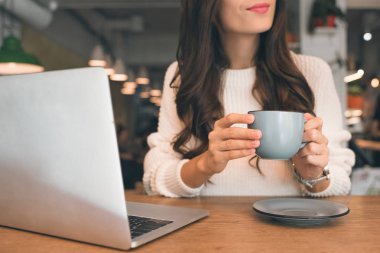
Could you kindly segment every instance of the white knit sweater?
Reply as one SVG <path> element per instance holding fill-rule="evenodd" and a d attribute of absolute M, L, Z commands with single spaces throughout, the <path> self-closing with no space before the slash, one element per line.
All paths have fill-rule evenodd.
<path fill-rule="evenodd" d="M 330 68 L 324 61 L 314 57 L 298 55 L 294 55 L 294 61 L 307 80 L 315 96 L 315 114 L 323 120 L 323 134 L 328 137 L 330 155 L 328 164 L 331 175 L 330 186 L 322 192 L 314 194 L 307 191 L 294 179 L 292 170 L 287 161 L 260 160 L 260 168 L 264 175 L 259 174 L 258 170 L 248 164 L 249 157 L 237 159 L 229 161 L 224 171 L 211 177 L 210 182 L 196 189 L 191 188 L 184 184 L 180 176 L 181 167 L 189 160 L 184 159 L 172 149 L 171 143 L 174 137 L 183 128 L 183 124 L 179 119 L 176 111 L 175 98 L 175 89 L 168 87 L 177 67 L 177 63 L 173 63 L 168 69 L 165 78 L 157 132 L 150 135 L 148 139 L 150 150 L 147 154 L 144 161 L 144 176 L 143 180 L 145 189 L 148 194 L 157 194 L 172 197 L 190 197 L 200 195 L 226 195 L 230 196 L 243 195 L 283 196 L 306 195 L 317 197 L 323 197 L 335 195 L 344 195 L 349 193 L 351 184 L 349 177 L 354 160 L 354 153 L 344 146 L 350 138 L 350 133 L 342 128 L 342 113 Z M 234 113 L 246 113 L 250 110 L 258 110 L 262 108 L 250 93 L 255 80 L 255 67 L 237 70 L 227 69 L 224 74 L 224 92 L 223 101 L 225 114 Z M 194 139 L 187 144 L 190 147 L 195 145 Z M 246 127 L 244 124 L 239 127 Z"/>

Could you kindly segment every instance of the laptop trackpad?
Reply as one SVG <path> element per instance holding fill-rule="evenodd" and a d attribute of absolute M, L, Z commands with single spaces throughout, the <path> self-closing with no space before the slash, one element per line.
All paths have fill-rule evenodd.
<path fill-rule="evenodd" d="M 127 208 L 128 216 L 132 216 L 152 218 L 152 222 L 162 223 L 163 225 L 147 233 L 142 234 L 135 237 L 132 230 L 132 247 L 135 247 L 166 234 L 171 232 L 207 216 L 210 214 L 207 210 L 200 209 L 188 208 L 165 205 L 150 204 L 133 202 L 127 201 Z M 133 228 L 133 224 L 130 224 L 131 229 Z M 148 224 L 153 225 L 148 220 Z M 139 231 L 142 232 L 143 230 Z"/>

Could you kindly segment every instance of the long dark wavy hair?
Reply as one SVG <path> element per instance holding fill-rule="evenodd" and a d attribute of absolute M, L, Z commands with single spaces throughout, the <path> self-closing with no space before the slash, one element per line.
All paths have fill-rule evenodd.
<path fill-rule="evenodd" d="M 229 67 L 229 62 L 226 56 L 221 42 L 219 12 L 220 0 L 181 0 L 181 14 L 179 43 L 177 51 L 178 70 L 170 86 L 177 89 L 176 98 L 176 108 L 179 117 L 185 127 L 178 134 L 173 142 L 173 149 L 182 154 L 184 158 L 190 159 L 208 150 L 208 135 L 217 119 L 222 118 L 224 113 L 222 102 L 222 75 L 224 70 Z M 265 110 L 280 110 L 306 112 L 313 113 L 314 109 L 314 96 L 305 78 L 295 64 L 286 43 L 286 15 L 285 0 L 277 0 L 273 24 L 270 30 L 260 34 L 259 45 L 253 62 L 256 66 L 256 80 L 253 86 L 252 94 Z M 186 144 L 193 136 L 197 142 L 196 148 L 189 149 Z"/>

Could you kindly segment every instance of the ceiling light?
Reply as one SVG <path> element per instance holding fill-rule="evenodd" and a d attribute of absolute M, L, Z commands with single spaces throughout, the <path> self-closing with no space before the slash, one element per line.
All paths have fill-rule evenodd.
<path fill-rule="evenodd" d="M 107 54 L 106 56 L 105 54 L 105 59 L 106 65 L 104 67 L 105 71 L 107 74 L 109 76 L 115 73 L 115 72 L 112 66 L 112 61 L 111 56 Z"/>
<path fill-rule="evenodd" d="M 138 84 L 145 85 L 146 85 L 150 83 L 149 75 L 147 69 L 144 67 L 140 67 L 137 78 L 136 77 L 136 81 Z"/>
<path fill-rule="evenodd" d="M 2 45 L 0 49 L 0 75 L 18 74 L 33 73 L 40 72 L 44 71 L 44 68 L 39 61 L 35 56 L 24 51 L 22 47 L 21 42 L 19 39 L 12 35 L 4 38 Z"/>
<path fill-rule="evenodd" d="M 101 46 L 102 45 L 96 45 L 93 50 L 89 62 L 88 61 L 89 66 L 98 67 L 104 67 L 106 66 L 106 62 L 103 50 Z"/>
<path fill-rule="evenodd" d="M 156 106 L 160 106 L 161 104 L 161 98 L 159 97 L 151 97 L 150 100 L 150 102 L 156 105 Z"/>
<path fill-rule="evenodd" d="M 114 73 L 110 76 L 110 79 L 113 81 L 125 81 L 128 79 L 128 75 L 126 73 L 125 66 L 121 58 L 118 58 L 113 68 L 114 69 Z"/>
<path fill-rule="evenodd" d="M 127 68 L 127 74 L 128 78 L 126 82 L 124 82 L 123 87 L 126 88 L 131 88 L 136 89 L 137 85 L 136 81 L 135 80 L 135 75 L 133 70 L 129 68 Z"/>
<path fill-rule="evenodd" d="M 131 95 L 135 94 L 135 89 L 133 88 L 125 87 L 121 89 L 121 93 L 124 95 Z"/>
<path fill-rule="evenodd" d="M 363 35 L 363 39 L 366 41 L 370 41 L 372 38 L 372 34 L 368 32 Z"/>
<path fill-rule="evenodd" d="M 161 90 L 157 89 L 154 89 L 150 90 L 150 96 L 153 97 L 160 97 L 162 93 Z"/>
<path fill-rule="evenodd" d="M 136 82 L 126 81 L 125 83 L 124 81 L 123 87 L 125 88 L 132 89 L 136 89 L 137 87 L 137 86 Z"/>
<path fill-rule="evenodd" d="M 379 87 L 380 83 L 380 80 L 377 78 L 373 78 L 371 81 L 371 85 L 374 89 L 375 88 Z"/>

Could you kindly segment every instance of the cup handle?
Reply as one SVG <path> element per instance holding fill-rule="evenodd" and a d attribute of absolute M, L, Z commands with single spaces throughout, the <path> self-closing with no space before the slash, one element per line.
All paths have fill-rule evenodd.
<path fill-rule="evenodd" d="M 299 149 L 301 149 L 305 147 L 309 142 L 302 142 Z"/>
<path fill-rule="evenodd" d="M 302 142 L 300 146 L 299 150 L 304 148 L 309 142 Z M 305 120 L 304 118 L 304 125 L 307 121 L 306 118 Z"/>

